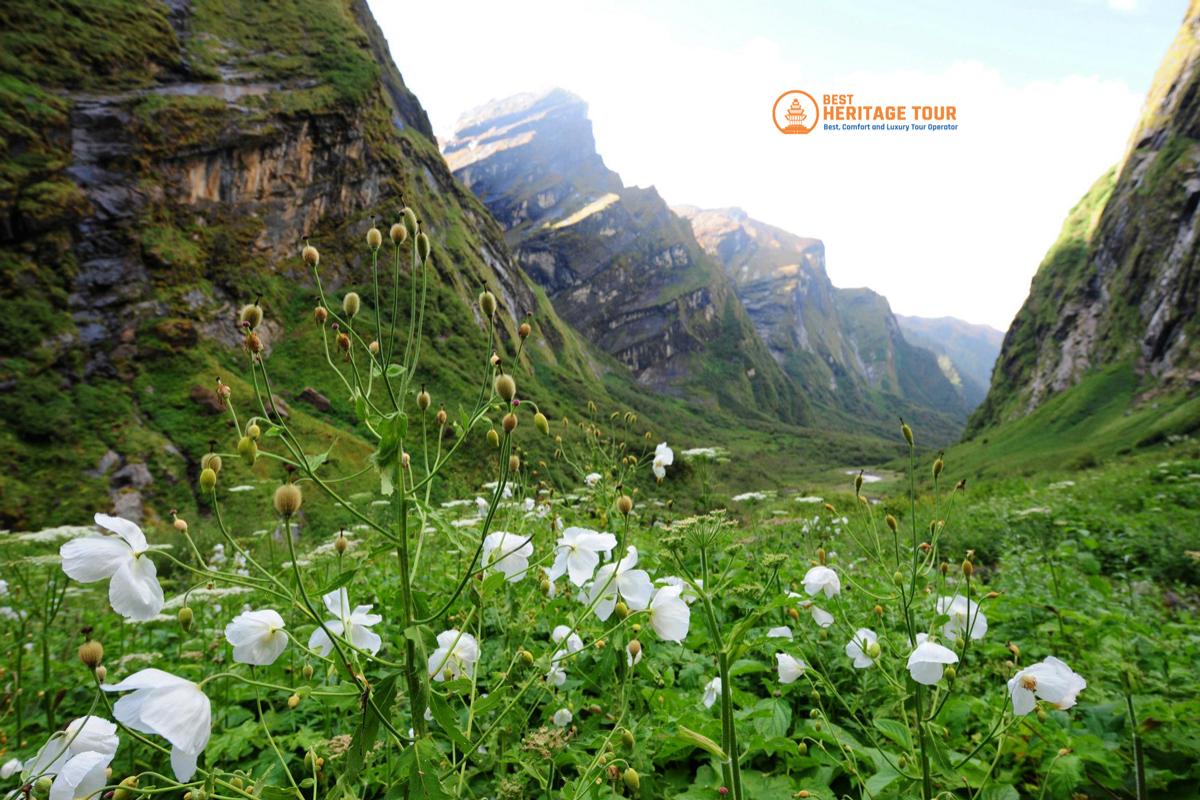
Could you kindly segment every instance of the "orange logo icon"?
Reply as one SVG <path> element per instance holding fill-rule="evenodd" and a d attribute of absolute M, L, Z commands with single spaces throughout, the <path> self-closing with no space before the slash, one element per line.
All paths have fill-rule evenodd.
<path fill-rule="evenodd" d="M 806 134 L 814 130 L 819 119 L 819 107 L 813 96 L 801 90 L 790 90 L 778 96 L 773 108 L 773 116 L 776 127 L 784 134 Z"/>

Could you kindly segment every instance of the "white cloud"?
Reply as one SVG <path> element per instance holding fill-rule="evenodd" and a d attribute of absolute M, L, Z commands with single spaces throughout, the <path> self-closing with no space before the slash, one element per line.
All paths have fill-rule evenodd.
<path fill-rule="evenodd" d="M 1124 12 L 1133 12 L 1137 10 L 1138 6 L 1138 0 L 1108 0 L 1108 6 L 1113 10 Z"/>
<path fill-rule="evenodd" d="M 628 184 L 656 185 L 669 202 L 714 206 L 739 205 L 761 220 L 826 241 L 829 273 L 838 286 L 869 286 L 886 295 L 898 312 L 930 316 L 951 315 L 1004 328 L 1025 297 L 1029 281 L 1067 213 L 1097 177 L 1120 158 L 1141 102 L 1124 83 L 1080 76 L 1016 85 L 990 65 L 961 61 L 937 73 L 914 71 L 860 72 L 845 65 L 806 62 L 804 51 L 772 40 L 770 31 L 727 50 L 694 44 L 635 11 L 540 1 L 513 6 L 490 3 L 373 5 L 402 73 L 429 111 L 438 135 L 448 136 L 458 115 L 471 106 L 510 94 L 561 85 L 588 100 L 600 153 Z M 865 102 L 943 102 L 957 104 L 961 131 L 936 134 L 839 133 L 819 130 L 807 136 L 782 136 L 771 123 L 771 106 L 781 91 L 852 92 Z"/>

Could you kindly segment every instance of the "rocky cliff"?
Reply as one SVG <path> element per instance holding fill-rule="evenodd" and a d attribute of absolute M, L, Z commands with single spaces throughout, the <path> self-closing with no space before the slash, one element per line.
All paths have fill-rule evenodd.
<path fill-rule="evenodd" d="M 675 209 L 689 220 L 701 246 L 719 260 L 734 283 L 735 290 L 775 360 L 820 404 L 884 426 L 893 425 L 897 414 L 919 420 L 942 439 L 953 438 L 961 427 L 969 401 L 938 366 L 936 355 L 907 341 L 886 299 L 868 289 L 841 289 L 834 287 L 826 272 L 824 244 L 818 239 L 802 237 L 754 219 L 738 208 L 704 210 L 684 205 Z"/>
<path fill-rule="evenodd" d="M 896 315 L 896 319 L 907 340 L 934 353 L 944 374 L 957 387 L 972 410 L 985 399 L 993 368 L 1005 333 L 989 326 L 971 323 L 951 317 L 927 318 Z"/>
<path fill-rule="evenodd" d="M 1067 218 L 1060 237 L 1037 270 L 1027 300 L 1006 334 L 987 399 L 971 420 L 971 431 L 1028 414 L 1053 396 L 1072 387 L 1097 368 L 1126 362 L 1140 375 L 1141 391 L 1194 391 L 1200 383 L 1200 314 L 1200 236 L 1200 3 L 1192 2 L 1183 24 L 1156 77 L 1123 163 L 1099 180 Z"/>
<path fill-rule="evenodd" d="M 722 268 L 698 245 L 687 222 L 676 216 L 653 188 L 628 187 L 604 163 L 596 150 L 585 102 L 566 91 L 557 90 L 541 95 L 522 95 L 493 103 L 464 115 L 443 153 L 455 174 L 479 196 L 506 229 L 506 237 L 522 267 L 545 289 L 560 315 L 588 339 L 627 365 L 641 382 L 657 390 L 714 402 L 724 408 L 796 422 L 808 420 L 807 402 L 764 347 Z"/>
<path fill-rule="evenodd" d="M 511 258 L 500 228 L 472 193 L 455 181 L 437 149 L 425 112 L 406 87 L 364 0 L 289 0 L 279 3 L 172 0 L 167 4 L 113 0 L 100 7 L 78 0 L 52 4 L 15 0 L 0 7 L 0 411 L 0 527 L 80 520 L 106 505 L 134 518 L 194 505 L 191 487 L 214 425 L 223 425 L 212 389 L 219 374 L 229 383 L 244 371 L 233 309 L 260 297 L 269 318 L 264 337 L 274 365 L 298 384 L 279 388 L 301 427 L 320 428 L 306 413 L 315 405 L 349 417 L 338 387 L 319 365 L 320 340 L 308 321 L 317 294 L 297 254 L 306 238 L 320 247 L 326 291 L 360 288 L 369 278 L 361 239 L 374 213 L 393 221 L 404 204 L 415 208 L 434 242 L 431 322 L 437 344 L 425 377 L 445 390 L 464 386 L 466 361 L 484 346 L 471 301 L 484 286 L 495 291 L 505 312 L 504 348 L 523 314 L 535 313 L 538 333 L 529 353 L 542 376 L 581 395 L 595 387 L 596 375 L 609 367 L 585 350 Z M 363 445 L 342 434 L 338 451 Z"/>

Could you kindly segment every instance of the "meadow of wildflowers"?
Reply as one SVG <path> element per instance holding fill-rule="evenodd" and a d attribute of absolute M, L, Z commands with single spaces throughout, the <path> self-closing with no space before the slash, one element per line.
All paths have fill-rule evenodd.
<path fill-rule="evenodd" d="M 748 489 L 722 503 L 708 476 L 730 456 L 713 447 L 676 448 L 638 425 L 636 411 L 581 408 L 572 419 L 549 419 L 522 390 L 521 351 L 508 361 L 496 356 L 496 319 L 510 312 L 487 290 L 478 295 L 479 347 L 473 396 L 445 398 L 413 381 L 421 359 L 434 357 L 424 322 L 431 247 L 414 213 L 366 233 L 375 297 L 325 295 L 317 248 L 301 251 L 321 295 L 312 320 L 275 320 L 280 325 L 310 325 L 374 453 L 367 463 L 333 465 L 318 455 L 329 443 L 302 440 L 272 404 L 287 375 L 274 373 L 257 331 L 269 311 L 253 303 L 237 314 L 250 396 L 218 386 L 233 432 L 205 455 L 197 484 L 212 514 L 158 530 L 96 510 L 95 525 L 12 538 L 0 587 L 4 656 L 2 787 L 13 800 L 180 797 L 190 800 L 305 797 L 506 798 L 970 798 L 1195 797 L 1200 777 L 1195 665 L 1200 646 L 1187 577 L 1119 562 L 1078 521 L 1037 525 L 1027 488 L 975 501 L 941 456 L 923 455 L 916 431 L 897 424 L 909 454 L 905 485 L 871 496 L 859 473 L 847 490 L 825 498 Z M 279 482 L 258 518 L 232 518 L 221 512 L 243 469 L 267 460 Z M 442 499 L 441 482 L 465 441 L 487 440 L 489 482 L 472 495 Z M 533 475 L 523 441 L 546 436 L 573 479 L 561 486 Z M 345 526 L 323 531 L 299 524 L 310 496 L 336 502 Z M 1198 507 L 1197 480 L 1182 477 L 1161 491 L 1160 505 Z M 344 482 L 365 472 L 377 477 L 377 492 L 366 499 L 342 495 Z M 677 516 L 672 500 L 693 491 L 704 514 Z M 1191 475 L 1197 458 L 1183 446 L 1171 471 Z M 369 310 L 408 306 L 407 326 Z M 692 482 L 673 484 L 682 464 L 691 466 Z M 536 320 L 518 328 L 523 343 Z"/>

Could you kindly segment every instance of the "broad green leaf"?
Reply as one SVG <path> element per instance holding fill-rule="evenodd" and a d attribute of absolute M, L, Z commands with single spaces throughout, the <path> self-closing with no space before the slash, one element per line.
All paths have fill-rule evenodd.
<path fill-rule="evenodd" d="M 884 718 L 876 718 L 873 722 L 874 726 L 890 740 L 894 743 L 906 748 L 911 748 L 911 738 L 908 726 L 898 721 Z"/>

